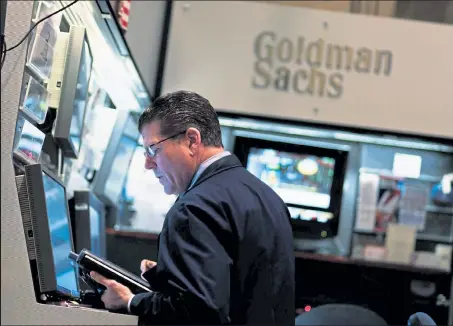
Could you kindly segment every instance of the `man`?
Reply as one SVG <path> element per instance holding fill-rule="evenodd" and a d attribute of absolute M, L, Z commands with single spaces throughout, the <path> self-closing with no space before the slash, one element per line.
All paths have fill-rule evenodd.
<path fill-rule="evenodd" d="M 133 314 L 140 316 L 140 322 L 156 324 L 274 324 L 287 325 L 294 324 L 295 313 L 294 284 L 294 255 L 289 213 L 286 206 L 274 191 L 242 167 L 238 159 L 223 148 L 218 117 L 208 100 L 193 92 L 180 91 L 159 97 L 140 117 L 139 128 L 146 151 L 145 168 L 152 170 L 163 186 L 166 194 L 180 195 L 168 213 L 160 234 L 157 264 L 146 260 L 142 262 L 142 275 L 150 284 L 154 292 L 134 295 L 123 285 L 93 273 L 92 278 L 108 287 L 102 297 L 107 309 L 127 308 Z"/>

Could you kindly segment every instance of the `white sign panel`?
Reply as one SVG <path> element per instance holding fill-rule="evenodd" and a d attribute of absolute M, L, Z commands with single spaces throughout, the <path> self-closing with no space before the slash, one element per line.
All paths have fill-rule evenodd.
<path fill-rule="evenodd" d="M 395 131 L 453 138 L 453 26 L 387 18 L 249 2 L 207 1 L 178 1 L 174 3 L 164 78 L 164 92 L 183 89 L 196 91 L 209 99 L 216 108 L 233 112 Z"/>

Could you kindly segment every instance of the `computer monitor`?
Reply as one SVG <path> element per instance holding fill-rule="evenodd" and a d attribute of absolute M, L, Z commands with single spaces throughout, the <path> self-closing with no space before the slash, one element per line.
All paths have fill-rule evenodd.
<path fill-rule="evenodd" d="M 55 56 L 48 88 L 51 94 L 51 98 L 49 102 L 49 106 L 52 110 L 56 110 L 55 125 L 53 131 L 54 138 L 57 140 L 66 157 L 77 158 L 80 150 L 82 136 L 87 103 L 88 99 L 88 91 L 91 74 L 93 60 L 85 29 L 84 27 L 72 25 L 70 29 L 69 33 L 60 32 L 57 39 Z"/>
<path fill-rule="evenodd" d="M 106 244 L 105 223 L 106 209 L 104 204 L 89 190 L 76 190 L 73 197 L 69 201 L 71 219 L 75 251 L 79 252 L 84 249 L 87 249 L 96 255 L 102 258 L 106 258 Z"/>
<path fill-rule="evenodd" d="M 45 134 L 38 129 L 30 122 L 19 112 L 18 117 L 16 124 L 16 130 L 14 139 L 13 150 L 13 157 L 17 160 L 24 164 L 31 164 L 39 162 L 40 157 L 45 139 Z"/>
<path fill-rule="evenodd" d="M 235 148 L 234 152 L 249 171 L 268 185 L 280 196 L 287 205 L 291 214 L 294 232 L 310 237 L 317 238 L 333 237 L 337 234 L 344 177 L 348 151 L 332 148 L 326 148 L 262 139 L 242 137 L 235 138 Z"/>
<path fill-rule="evenodd" d="M 114 202 L 118 201 L 125 182 L 130 163 L 137 145 L 137 140 L 129 137 L 123 134 L 118 145 L 116 154 L 113 159 L 112 166 L 105 185 L 105 196 Z"/>
<path fill-rule="evenodd" d="M 138 143 L 138 122 L 139 114 L 135 112 L 130 112 L 120 111 L 118 113 L 113 131 L 105 152 L 101 166 L 93 181 L 92 186 L 94 193 L 104 202 L 110 206 L 117 206 L 119 209 L 118 203 L 133 155 Z"/>
<path fill-rule="evenodd" d="M 40 164 L 25 165 L 25 174 L 16 177 L 16 182 L 26 241 L 36 296 L 39 302 L 56 301 L 66 298 L 80 298 L 77 269 L 69 262 L 68 253 L 74 251 L 70 219 L 68 209 L 65 188 L 60 181 L 49 172 L 43 170 Z"/>

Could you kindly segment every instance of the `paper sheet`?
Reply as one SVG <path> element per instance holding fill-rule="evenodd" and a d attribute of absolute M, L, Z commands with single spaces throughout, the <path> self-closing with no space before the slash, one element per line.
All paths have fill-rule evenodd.
<path fill-rule="evenodd" d="M 379 186 L 379 176 L 374 174 L 368 174 L 364 173 L 360 174 L 359 181 L 359 195 L 357 205 L 355 228 L 357 230 L 369 231 L 373 231 L 375 224 L 377 203 Z"/>
<path fill-rule="evenodd" d="M 421 170 L 422 159 L 421 156 L 404 154 L 400 153 L 395 153 L 394 157 L 393 166 L 392 172 L 394 176 L 404 177 L 411 178 L 419 178 Z"/>
<path fill-rule="evenodd" d="M 416 227 L 414 226 L 405 225 L 390 223 L 387 230 L 386 242 L 387 256 L 387 261 L 397 263 L 409 264 L 412 263 L 412 259 L 415 247 L 416 237 Z"/>

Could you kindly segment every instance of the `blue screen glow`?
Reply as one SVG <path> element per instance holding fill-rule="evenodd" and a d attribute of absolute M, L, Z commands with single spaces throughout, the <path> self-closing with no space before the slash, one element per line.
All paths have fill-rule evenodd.
<path fill-rule="evenodd" d="M 76 269 L 70 263 L 68 257 L 69 252 L 73 249 L 69 223 L 68 208 L 67 210 L 65 191 L 63 187 L 50 177 L 43 173 L 43 181 L 46 199 L 46 203 L 50 233 L 52 245 L 53 257 L 56 273 L 57 287 L 62 291 L 73 296 L 78 296 L 78 286 Z"/>

